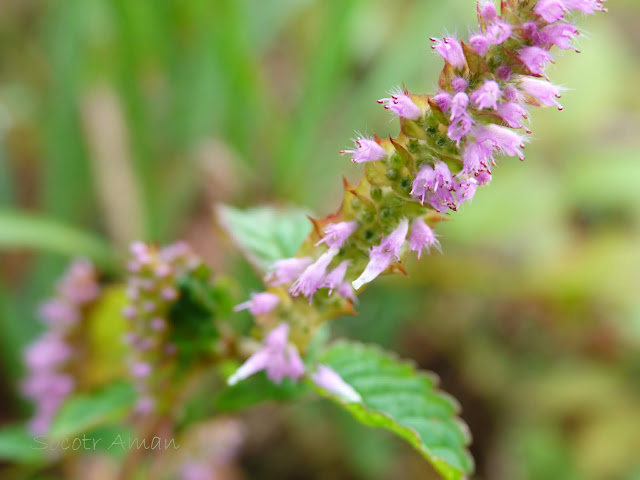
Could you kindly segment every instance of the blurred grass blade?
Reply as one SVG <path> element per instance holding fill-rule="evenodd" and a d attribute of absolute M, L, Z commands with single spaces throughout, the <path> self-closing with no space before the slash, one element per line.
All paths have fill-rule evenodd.
<path fill-rule="evenodd" d="M 306 166 L 302 159 L 315 157 L 310 149 L 328 112 L 332 97 L 336 92 L 336 86 L 348 62 L 348 39 L 352 16 L 356 9 L 357 1 L 332 0 L 322 5 L 326 9 L 325 18 L 323 23 L 324 29 L 318 42 L 322 47 L 306 68 L 307 75 L 304 88 L 292 120 L 280 141 L 279 150 L 275 156 L 274 179 L 279 193 L 288 192 L 296 199 L 305 199 L 305 189 L 297 179 L 301 177 Z"/>
<path fill-rule="evenodd" d="M 110 246 L 100 239 L 87 232 L 80 230 L 47 217 L 4 209 L 0 211 L 0 250 L 19 249 L 30 248 L 72 256 L 85 256 L 104 267 L 112 267 L 115 259 L 114 253 Z"/>

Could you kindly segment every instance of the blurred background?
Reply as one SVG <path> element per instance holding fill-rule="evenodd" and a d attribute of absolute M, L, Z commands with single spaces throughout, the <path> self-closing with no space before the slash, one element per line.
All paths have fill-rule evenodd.
<path fill-rule="evenodd" d="M 92 253 L 107 274 L 114 269 L 112 250 L 121 254 L 132 239 L 165 242 L 185 238 L 218 271 L 235 276 L 248 292 L 260 282 L 213 224 L 212 204 L 221 201 L 244 207 L 266 203 L 302 205 L 322 216 L 336 208 L 341 195 L 341 174 L 356 180 L 360 170 L 336 152 L 348 146 L 355 131 L 395 136 L 399 126 L 375 101 L 402 81 L 412 93 L 433 93 L 442 61 L 429 50 L 428 37 L 448 31 L 464 35 L 476 19 L 473 0 L 231 0 L 147 1 L 105 0 L 66 1 L 4 0 L 0 4 L 0 419 L 4 423 L 29 415 L 29 407 L 20 398 L 21 348 L 41 330 L 36 311 L 73 253 Z M 532 113 L 534 140 L 527 148 L 527 160 L 502 159 L 489 188 L 481 189 L 472 204 L 438 227 L 444 252 L 410 264 L 410 278 L 389 278 L 377 283 L 361 297 L 360 315 L 336 321 L 333 333 L 382 344 L 441 376 L 442 387 L 458 399 L 473 435 L 478 480 L 640 480 L 640 160 L 640 29 L 640 3 L 636 0 L 608 1 L 609 13 L 581 20 L 580 54 L 564 54 L 550 72 L 552 80 L 569 88 L 562 99 L 566 111 L 548 109 Z M 418 454 L 383 432 L 372 432 L 322 401 L 257 407 L 236 419 L 246 434 L 226 478 L 277 479 L 430 479 Z"/>

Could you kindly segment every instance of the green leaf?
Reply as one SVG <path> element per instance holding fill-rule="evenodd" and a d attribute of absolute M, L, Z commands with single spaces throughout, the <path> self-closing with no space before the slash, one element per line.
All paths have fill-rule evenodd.
<path fill-rule="evenodd" d="M 297 252 L 303 241 L 310 232 L 312 227 L 305 211 L 298 209 L 286 209 L 279 210 L 267 207 L 262 207 L 244 210 L 240 210 L 226 205 L 219 205 L 217 208 L 218 220 L 223 229 L 228 233 L 252 265 L 264 273 L 275 260 L 291 257 Z"/>
<path fill-rule="evenodd" d="M 82 438 L 86 438 L 88 442 L 87 445 L 90 445 L 93 450 L 112 456 L 121 458 L 126 456 L 127 450 L 122 448 L 118 448 L 122 439 L 132 439 L 136 437 L 134 425 L 125 425 L 121 423 L 102 425 L 91 431 L 83 435 Z"/>
<path fill-rule="evenodd" d="M 37 449 L 38 445 L 34 439 L 34 435 L 30 433 L 26 425 L 12 425 L 0 429 L 0 460 L 24 463 L 37 463 L 45 460 L 42 449 Z"/>
<path fill-rule="evenodd" d="M 283 402 L 291 400 L 310 391 L 308 387 L 304 382 L 294 382 L 288 379 L 284 379 L 281 384 L 276 384 L 267 378 L 264 372 L 260 372 L 232 386 L 225 388 L 216 398 L 214 402 L 214 408 L 219 411 L 224 412 L 229 412 L 246 408 L 267 401 Z M 235 371 L 237 365 L 229 365 L 229 371 Z"/>
<path fill-rule="evenodd" d="M 87 356 L 86 360 L 89 366 L 85 371 L 83 381 L 88 382 L 89 388 L 103 386 L 123 377 L 126 373 L 126 360 L 129 347 L 122 340 L 129 327 L 128 322 L 121 313 L 128 303 L 125 284 L 112 284 L 102 288 L 100 297 L 87 313 L 85 321 L 87 349 Z"/>
<path fill-rule="evenodd" d="M 168 317 L 172 327 L 171 340 L 177 347 L 180 360 L 183 364 L 187 365 L 201 357 L 213 353 L 215 340 L 220 336 L 216 322 L 226 313 L 230 295 L 225 289 L 223 285 L 213 285 L 211 279 L 211 273 L 208 267 L 201 264 L 197 269 L 182 276 L 177 282 L 180 292 L 179 300 L 174 303 L 170 310 Z"/>
<path fill-rule="evenodd" d="M 128 412 L 136 397 L 135 391 L 132 385 L 122 382 L 118 382 L 98 391 L 87 394 L 82 394 L 71 397 L 63 406 L 54 421 L 50 434 L 52 439 L 66 438 L 92 430 L 102 425 L 108 424 L 119 420 Z"/>
<path fill-rule="evenodd" d="M 437 390 L 435 377 L 416 370 L 411 364 L 400 361 L 376 347 L 344 342 L 340 342 L 330 347 L 321 357 L 320 361 L 332 368 L 362 396 L 362 403 L 348 403 L 323 390 L 318 389 L 321 393 L 344 407 L 360 422 L 370 426 L 389 430 L 407 441 L 422 454 L 427 461 L 447 480 L 464 479 L 473 469 L 473 461 L 466 447 L 471 442 L 467 427 L 457 416 L 460 407 L 453 398 Z"/>
<path fill-rule="evenodd" d="M 113 252 L 108 245 L 98 238 L 89 233 L 79 230 L 50 218 L 6 209 L 0 211 L 0 251 L 9 249 L 30 248 L 72 256 L 85 256 L 106 267 L 113 265 L 114 259 Z"/>

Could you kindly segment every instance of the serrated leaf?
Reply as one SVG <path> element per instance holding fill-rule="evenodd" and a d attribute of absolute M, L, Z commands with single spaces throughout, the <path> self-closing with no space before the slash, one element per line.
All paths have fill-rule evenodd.
<path fill-rule="evenodd" d="M 303 241 L 311 231 L 312 226 L 305 211 L 298 209 L 277 209 L 266 207 L 262 207 L 243 210 L 220 204 L 217 208 L 218 222 L 231 237 L 249 261 L 255 268 L 264 273 L 273 262 L 279 259 L 293 257 L 298 250 Z"/>
<path fill-rule="evenodd" d="M 37 463 L 45 461 L 45 457 L 42 450 L 34 439 L 34 435 L 30 433 L 26 425 L 12 425 L 0 429 L 0 460 L 25 463 Z"/>
<path fill-rule="evenodd" d="M 136 397 L 135 391 L 132 385 L 122 382 L 118 382 L 98 391 L 86 394 L 81 394 L 71 397 L 63 406 L 54 420 L 50 433 L 52 439 L 66 438 L 87 432 L 100 426 L 108 424 L 119 420 L 128 412 Z"/>
<path fill-rule="evenodd" d="M 409 442 L 446 480 L 458 480 L 464 478 L 473 471 L 473 461 L 467 449 L 470 439 L 467 426 L 457 417 L 459 407 L 456 400 L 436 389 L 437 378 L 416 370 L 411 364 L 400 361 L 376 347 L 344 342 L 340 342 L 330 347 L 321 357 L 320 362 L 332 368 L 362 396 L 362 403 L 347 403 L 323 390 L 319 391 L 345 408 L 359 421 L 367 425 L 388 430 Z"/>

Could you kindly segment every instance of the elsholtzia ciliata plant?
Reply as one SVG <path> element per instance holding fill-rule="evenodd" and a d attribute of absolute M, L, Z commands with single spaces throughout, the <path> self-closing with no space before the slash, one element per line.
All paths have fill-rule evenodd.
<path fill-rule="evenodd" d="M 574 50 L 579 30 L 571 21 L 572 16 L 605 10 L 600 0 L 503 0 L 499 8 L 490 0 L 477 3 L 478 25 L 465 40 L 453 37 L 431 38 L 431 49 L 445 61 L 436 92 L 421 95 L 397 87 L 377 102 L 398 117 L 401 132 L 395 138 L 357 137 L 352 148 L 339 152 L 365 168 L 359 185 L 344 184 L 344 198 L 337 212 L 312 222 L 312 230 L 294 255 L 254 261 L 263 268 L 265 288 L 232 306 L 229 281 L 213 278 L 207 266 L 182 242 L 162 248 L 140 243 L 133 244 L 124 286 L 110 286 L 110 302 L 122 311 L 122 328 L 126 345 L 122 363 L 112 366 L 126 382 L 105 387 L 106 393 L 83 387 L 82 374 L 69 359 L 83 356 L 83 331 L 96 327 L 87 318 L 101 298 L 95 270 L 87 260 L 74 263 L 58 287 L 57 297 L 41 309 L 49 330 L 24 353 L 29 372 L 23 391 L 38 406 L 30 427 L 33 434 L 57 438 L 88 426 L 77 420 L 79 407 L 93 428 L 103 422 L 125 422 L 142 436 L 171 436 L 188 443 L 193 424 L 206 421 L 212 414 L 248 406 L 247 391 L 254 389 L 253 400 L 295 398 L 312 390 L 335 401 L 365 424 L 390 430 L 413 445 L 443 478 L 460 480 L 473 472 L 473 462 L 467 450 L 471 438 L 458 416 L 458 403 L 437 389 L 434 377 L 416 371 L 412 366 L 375 347 L 343 341 L 326 345 L 321 330 L 330 319 L 355 312 L 358 292 L 382 274 L 404 271 L 403 263 L 411 253 L 420 258 L 442 247 L 436 231 L 438 223 L 473 199 L 479 189 L 491 183 L 493 168 L 502 156 L 524 160 L 529 131 L 528 111 L 537 106 L 561 108 L 562 88 L 550 82 L 544 70 L 564 50 Z M 121 478 L 191 478 L 184 471 L 215 475 L 214 466 L 199 458 L 139 451 L 127 454 L 122 462 Z M 252 232 L 251 215 L 221 207 L 220 221 L 243 250 Z M 247 310 L 256 321 L 251 337 L 242 336 L 234 327 L 234 312 Z M 211 397 L 213 409 L 195 414 L 186 406 L 202 392 Z M 211 372 L 224 381 L 210 381 Z"/>

